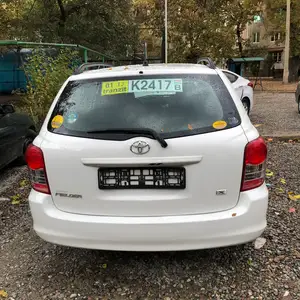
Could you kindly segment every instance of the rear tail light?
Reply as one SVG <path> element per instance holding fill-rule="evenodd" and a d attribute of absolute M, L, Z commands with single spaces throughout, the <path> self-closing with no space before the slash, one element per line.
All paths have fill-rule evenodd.
<path fill-rule="evenodd" d="M 243 176 L 242 180 L 241 191 L 245 191 L 256 188 L 260 186 L 264 183 L 265 177 L 265 169 L 267 154 L 267 147 L 263 138 L 259 136 L 259 138 L 247 144 L 245 149 L 244 160 L 244 165 Z"/>
<path fill-rule="evenodd" d="M 254 86 L 252 82 L 249 82 L 248 85 L 249 86 L 252 88 L 254 88 Z"/>
<path fill-rule="evenodd" d="M 30 145 L 27 149 L 26 153 L 25 154 L 25 158 L 31 174 L 31 178 L 32 184 L 33 189 L 39 192 L 47 194 L 50 194 L 50 190 L 47 178 L 44 159 L 43 153 L 41 149 L 33 145 Z"/>

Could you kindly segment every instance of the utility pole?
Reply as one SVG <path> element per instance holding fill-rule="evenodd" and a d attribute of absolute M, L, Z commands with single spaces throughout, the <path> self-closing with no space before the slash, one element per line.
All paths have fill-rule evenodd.
<path fill-rule="evenodd" d="M 165 62 L 167 65 L 168 61 L 168 7 L 167 0 L 165 0 Z"/>
<path fill-rule="evenodd" d="M 287 0 L 286 20 L 286 30 L 285 49 L 284 62 L 284 66 L 283 83 L 286 84 L 288 83 L 289 75 L 289 67 L 290 49 L 290 31 L 291 13 L 291 0 Z"/>

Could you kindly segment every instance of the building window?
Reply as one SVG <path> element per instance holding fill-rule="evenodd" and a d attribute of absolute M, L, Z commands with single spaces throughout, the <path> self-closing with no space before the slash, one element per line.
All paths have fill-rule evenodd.
<path fill-rule="evenodd" d="M 281 34 L 280 33 L 276 33 L 271 36 L 271 41 L 274 42 L 280 40 L 281 36 Z"/>
<path fill-rule="evenodd" d="M 260 34 L 261 33 L 257 32 L 253 34 L 253 42 L 255 43 L 259 43 L 260 41 Z"/>
<path fill-rule="evenodd" d="M 282 52 L 273 52 L 272 55 L 273 61 L 276 62 L 281 62 L 282 60 Z"/>

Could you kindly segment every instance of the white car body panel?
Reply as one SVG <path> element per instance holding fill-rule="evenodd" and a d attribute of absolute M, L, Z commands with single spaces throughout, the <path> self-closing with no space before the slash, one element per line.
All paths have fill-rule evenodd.
<path fill-rule="evenodd" d="M 247 99 L 249 99 L 250 105 L 250 113 L 253 108 L 254 104 L 253 95 L 253 88 L 250 86 L 247 85 L 251 82 L 249 80 L 235 73 L 228 70 L 224 70 L 222 71 L 231 74 L 236 77 L 237 77 L 237 80 L 235 82 L 231 83 L 234 89 L 240 100 Z"/>
<path fill-rule="evenodd" d="M 120 217 L 94 216 L 68 213 L 58 210 L 54 204 L 51 196 L 32 191 L 29 197 L 31 210 L 34 222 L 34 229 L 41 238 L 52 243 L 68 246 L 83 248 L 110 250 L 133 251 L 172 251 L 202 249 L 229 246 L 253 241 L 262 234 L 266 226 L 266 216 L 268 200 L 268 191 L 265 185 L 254 190 L 240 193 L 239 203 L 233 209 L 221 212 L 206 214 L 185 215 L 157 217 Z"/>
<path fill-rule="evenodd" d="M 221 211 L 230 209 L 237 204 L 240 192 L 241 176 L 243 165 L 244 148 L 248 141 L 241 126 L 224 131 L 172 139 L 168 139 L 168 147 L 164 150 L 157 141 L 147 138 L 141 139 L 150 145 L 151 151 L 140 158 L 130 151 L 130 146 L 141 138 L 135 138 L 124 141 L 109 141 L 71 137 L 51 133 L 47 133 L 41 146 L 47 167 L 47 174 L 54 203 L 62 211 L 80 214 L 110 216 L 155 216 L 178 215 L 206 213 Z M 152 190 L 137 189 L 121 190 L 98 190 L 98 168 L 107 166 L 120 167 L 127 165 L 130 158 L 134 163 L 130 166 L 142 165 L 141 159 L 146 166 L 163 159 L 177 160 L 176 164 L 186 168 L 188 186 L 183 190 L 173 191 L 156 189 Z M 83 197 L 77 199 L 62 197 L 56 193 L 79 194 Z M 185 161 L 198 155 L 202 158 L 190 163 Z M 216 192 L 223 189 L 227 190 L 226 195 L 218 196 Z M 86 160 L 95 161 L 86 165 Z M 115 159 L 115 163 L 113 165 L 111 159 Z M 108 160 L 107 164 L 102 162 Z M 100 164 L 98 160 L 103 160 Z"/>
<path fill-rule="evenodd" d="M 33 144 L 42 149 L 44 156 L 51 195 L 42 194 L 33 190 L 28 198 L 34 222 L 34 229 L 44 240 L 64 245 L 84 248 L 138 251 L 163 251 L 207 248 L 231 245 L 251 241 L 260 235 L 266 226 L 266 214 L 268 199 L 268 191 L 265 185 L 246 192 L 240 192 L 245 147 L 249 141 L 253 140 L 259 136 L 258 132 L 251 123 L 236 91 L 221 70 L 214 70 L 203 66 L 187 65 L 172 65 L 168 67 L 163 65 L 151 67 L 133 66 L 126 70 L 122 67 L 92 71 L 70 77 L 59 92 L 52 105 L 39 134 Z M 241 117 L 241 125 L 230 129 L 203 134 L 171 139 L 167 139 L 168 147 L 164 149 L 157 141 L 149 138 L 134 138 L 122 141 L 99 140 L 55 134 L 48 131 L 47 126 L 52 112 L 67 82 L 74 79 L 103 78 L 136 75 L 138 70 L 148 75 L 163 74 L 219 74 L 227 87 Z M 99 190 L 98 185 L 98 167 L 143 166 L 158 162 L 164 166 L 182 166 L 186 168 L 187 187 L 182 190 L 139 189 L 119 190 Z M 130 151 L 130 145 L 139 140 L 145 141 L 150 145 L 151 151 L 141 157 L 136 155 Z M 63 193 L 81 196 L 76 198 L 62 197 Z M 225 191 L 221 196 L 216 192 Z"/>

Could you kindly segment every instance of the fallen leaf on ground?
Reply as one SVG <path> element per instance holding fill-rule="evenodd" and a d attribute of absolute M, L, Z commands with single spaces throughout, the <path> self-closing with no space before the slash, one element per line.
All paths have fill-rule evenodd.
<path fill-rule="evenodd" d="M 11 197 L 12 201 L 12 204 L 15 205 L 20 204 L 20 194 L 16 194 L 18 195 L 15 195 Z"/>
<path fill-rule="evenodd" d="M 286 180 L 283 178 L 281 178 L 280 181 L 282 184 L 286 184 Z"/>
<path fill-rule="evenodd" d="M 11 197 L 12 200 L 16 200 L 20 199 L 20 194 L 18 194 Z"/>
<path fill-rule="evenodd" d="M 103 264 L 102 267 L 104 269 L 108 268 L 107 267 L 107 264 Z"/>
<path fill-rule="evenodd" d="M 258 128 L 259 127 L 263 125 L 264 124 L 255 124 L 254 127 Z"/>
<path fill-rule="evenodd" d="M 190 130 L 194 129 L 193 128 L 191 124 L 188 124 L 188 129 Z"/>
<path fill-rule="evenodd" d="M 294 195 L 294 193 L 292 192 L 290 192 L 288 193 L 290 200 L 295 201 L 296 201 L 300 200 L 300 195 Z"/>
<path fill-rule="evenodd" d="M 289 211 L 291 213 L 293 213 L 297 210 L 294 208 L 290 208 Z"/>
<path fill-rule="evenodd" d="M 257 250 L 262 248 L 265 244 L 266 243 L 266 239 L 264 238 L 259 237 L 259 239 L 258 237 L 255 241 L 255 245 L 254 246 L 256 250 L 257 248 Z"/>
<path fill-rule="evenodd" d="M 20 200 L 12 200 L 11 204 L 13 205 L 17 205 L 20 204 Z"/>
<path fill-rule="evenodd" d="M 280 188 L 275 189 L 280 193 L 284 193 L 284 190 L 280 187 Z"/>
<path fill-rule="evenodd" d="M 0 290 L 0 297 L 5 298 L 7 298 L 8 297 L 8 293 L 4 290 Z"/>
<path fill-rule="evenodd" d="M 267 140 L 268 142 L 272 142 L 273 140 L 273 138 L 268 138 Z"/>
<path fill-rule="evenodd" d="M 266 171 L 266 175 L 267 177 L 271 177 L 275 174 L 273 172 L 267 169 Z"/>
<path fill-rule="evenodd" d="M 20 182 L 20 186 L 23 187 L 24 187 L 28 185 L 28 181 L 27 180 L 23 180 Z"/>

